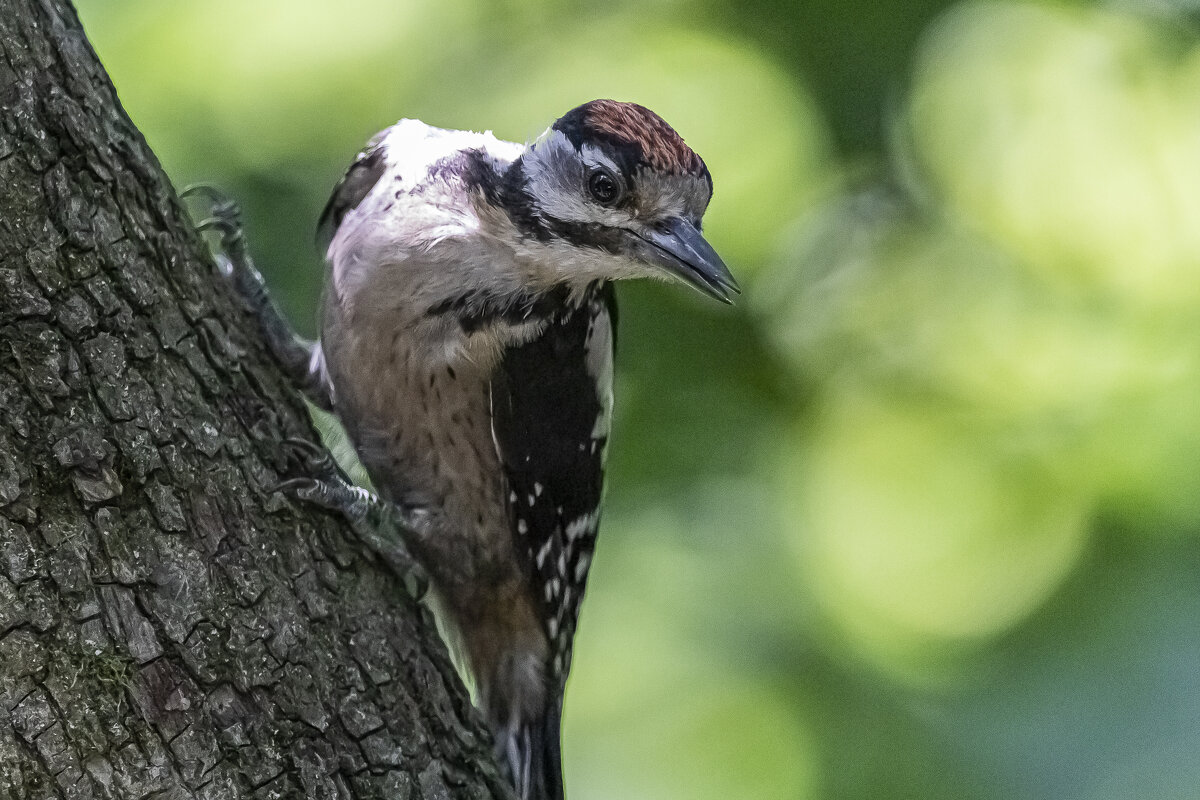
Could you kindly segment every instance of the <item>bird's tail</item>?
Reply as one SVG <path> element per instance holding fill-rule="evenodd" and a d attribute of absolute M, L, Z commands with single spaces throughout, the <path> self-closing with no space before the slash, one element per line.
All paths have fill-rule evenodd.
<path fill-rule="evenodd" d="M 564 800 L 564 791 L 561 758 L 561 710 L 557 703 L 551 702 L 543 715 L 535 719 L 521 721 L 503 731 L 498 746 L 501 762 L 506 765 L 512 782 L 521 800 Z"/>

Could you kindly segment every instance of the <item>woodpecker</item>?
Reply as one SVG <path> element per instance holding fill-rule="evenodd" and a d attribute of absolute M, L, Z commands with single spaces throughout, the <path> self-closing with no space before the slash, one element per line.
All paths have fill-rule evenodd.
<path fill-rule="evenodd" d="M 476 686 L 478 704 L 494 733 L 497 755 L 522 800 L 563 800 L 559 723 L 576 625 L 595 546 L 610 425 L 616 314 L 612 281 L 630 278 L 678 279 L 727 304 L 739 287 L 699 229 L 714 188 L 705 162 L 656 113 L 632 103 L 596 99 L 566 113 L 530 145 L 504 142 L 487 133 L 439 129 L 405 119 L 375 136 L 336 187 L 318 225 L 328 267 L 318 343 L 302 343 L 285 329 L 244 257 L 242 289 L 262 313 L 272 346 L 318 403 L 337 413 L 379 497 L 323 485 L 302 494 L 361 518 L 363 502 L 390 505 L 406 514 L 405 548 L 426 574 Z"/>

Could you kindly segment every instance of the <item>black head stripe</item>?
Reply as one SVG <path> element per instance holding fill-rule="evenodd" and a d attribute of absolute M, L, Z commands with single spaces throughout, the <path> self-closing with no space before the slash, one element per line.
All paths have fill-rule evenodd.
<path fill-rule="evenodd" d="M 579 246 L 590 247 L 614 254 L 621 253 L 623 233 L 620 229 L 599 224 L 565 221 L 549 218 L 544 220 L 544 225 L 554 235 Z"/>
<path fill-rule="evenodd" d="M 544 320 L 562 310 L 569 296 L 569 289 L 564 284 L 546 291 L 521 293 L 499 297 L 479 289 L 467 289 L 460 294 L 431 306 L 425 313 L 429 316 L 449 315 L 457 320 L 464 333 L 470 335 L 490 325 L 497 324 L 519 325 Z"/>
<path fill-rule="evenodd" d="M 600 224 L 563 220 L 543 215 L 525 187 L 522 157 L 516 160 L 502 177 L 489 186 L 484 186 L 487 201 L 504 209 L 522 235 L 544 242 L 555 240 L 565 240 L 581 246 L 597 248 L 614 254 L 621 252 L 621 231 Z"/>
<path fill-rule="evenodd" d="M 542 241 L 548 241 L 555 237 L 555 232 L 548 226 L 551 221 L 541 215 L 532 197 L 526 190 L 523 156 L 516 159 L 500 179 L 484 193 L 487 201 L 504 209 L 522 235 Z"/>

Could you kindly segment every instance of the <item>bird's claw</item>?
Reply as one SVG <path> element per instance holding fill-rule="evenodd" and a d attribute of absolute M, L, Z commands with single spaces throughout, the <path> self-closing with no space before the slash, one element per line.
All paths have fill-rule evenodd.
<path fill-rule="evenodd" d="M 180 193 L 180 197 L 185 200 L 198 195 L 206 198 L 210 201 L 209 212 L 214 219 L 235 220 L 240 219 L 241 213 L 239 204 L 228 195 L 225 191 L 210 183 L 194 183 L 184 188 Z"/>
<path fill-rule="evenodd" d="M 256 317 L 264 339 L 294 385 L 305 393 L 320 409 L 332 409 L 332 399 L 320 373 L 312 371 L 314 344 L 299 337 L 271 299 L 262 275 L 255 266 L 244 231 L 240 206 L 223 191 L 212 184 L 200 183 L 186 187 L 180 195 L 185 198 L 202 197 L 208 202 L 200 212 L 206 216 L 195 225 L 202 236 L 208 233 L 214 234 L 206 238 L 216 269 L 237 295 L 244 307 Z"/>
<path fill-rule="evenodd" d="M 300 501 L 313 504 L 342 516 L 363 543 L 384 561 L 392 572 L 400 578 L 408 594 L 415 600 L 420 601 L 428 591 L 429 581 L 427 573 L 408 552 L 404 539 L 407 528 L 400 518 L 395 506 L 378 498 L 367 490 L 349 483 L 338 474 L 331 478 L 298 477 L 282 481 L 270 489 Z"/>
<path fill-rule="evenodd" d="M 242 266 L 240 262 L 245 261 L 243 225 L 240 205 L 219 187 L 206 183 L 197 183 L 185 187 L 180 193 L 180 197 L 186 200 L 196 197 L 204 197 L 208 202 L 204 212 L 208 215 L 196 224 L 196 229 L 202 233 L 213 231 L 219 234 L 220 248 L 216 255 L 227 262 L 219 265 L 226 276 L 231 275 L 234 270 Z"/>
<path fill-rule="evenodd" d="M 313 478 L 305 477 L 300 477 L 282 480 L 268 488 L 268 493 L 282 493 L 293 498 L 311 502 L 313 497 L 319 493 L 317 486 L 320 482 Z"/>
<path fill-rule="evenodd" d="M 345 480 L 344 474 L 327 448 L 320 444 L 305 438 L 297 437 L 287 437 L 282 442 L 290 457 L 307 473 L 316 475 L 325 480 Z"/>

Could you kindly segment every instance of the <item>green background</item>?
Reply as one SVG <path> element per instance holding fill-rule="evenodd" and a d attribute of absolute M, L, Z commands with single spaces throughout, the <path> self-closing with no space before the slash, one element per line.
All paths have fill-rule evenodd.
<path fill-rule="evenodd" d="M 707 2 L 473 3 L 466 0 L 209 0 L 205 2 L 79 0 L 82 18 L 128 109 L 178 185 L 211 179 L 243 201 L 253 248 L 274 292 L 297 325 L 312 333 L 323 267 L 313 244 L 313 225 L 329 190 L 367 137 L 402 116 L 529 141 L 565 110 L 596 96 L 633 100 L 657 110 L 707 161 L 717 186 L 705 229 L 747 291 L 732 310 L 679 286 L 624 285 L 614 440 L 606 512 L 566 704 L 565 763 L 571 799 L 845 798 L 1150 800 L 1200 797 L 1200 56 L 1196 25 L 1184 3 Z"/>

